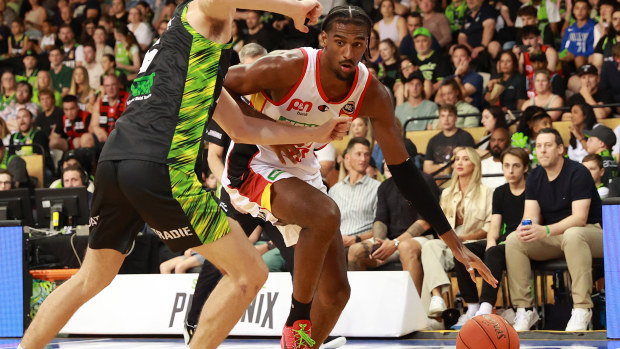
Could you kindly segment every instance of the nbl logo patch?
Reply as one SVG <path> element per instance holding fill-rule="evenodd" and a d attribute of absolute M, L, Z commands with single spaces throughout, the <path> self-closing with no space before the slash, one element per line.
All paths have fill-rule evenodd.
<path fill-rule="evenodd" d="M 349 101 L 346 105 L 342 107 L 340 111 L 339 116 L 352 116 L 355 110 L 355 104 L 353 101 Z"/>

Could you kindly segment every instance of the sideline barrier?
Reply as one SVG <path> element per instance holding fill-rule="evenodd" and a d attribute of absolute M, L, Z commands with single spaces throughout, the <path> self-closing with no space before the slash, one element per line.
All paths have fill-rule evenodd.
<path fill-rule="evenodd" d="M 138 275 L 118 275 L 108 287 L 77 311 L 60 333 L 69 334 L 128 334 L 153 335 L 182 334 L 182 328 L 198 274 L 161 275 L 153 274 Z M 383 272 L 348 272 L 351 289 L 351 297 L 334 330 L 333 334 L 356 337 L 398 337 L 426 327 L 426 314 L 409 274 L 403 271 Z M 292 287 L 290 273 L 271 273 L 263 288 L 232 331 L 230 335 L 279 336 L 290 309 Z"/>

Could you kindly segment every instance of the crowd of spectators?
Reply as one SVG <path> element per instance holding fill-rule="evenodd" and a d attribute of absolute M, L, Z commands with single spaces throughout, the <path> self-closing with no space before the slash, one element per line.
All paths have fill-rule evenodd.
<path fill-rule="evenodd" d="M 620 126 L 613 130 L 598 122 L 618 115 L 620 97 L 620 6 L 616 1 L 502 0 L 401 0 L 347 1 L 322 1 L 325 11 L 342 3 L 361 6 L 374 20 L 364 64 L 393 96 L 395 114 L 404 132 L 437 130 L 422 155 L 408 138 L 404 143 L 436 194 L 453 228 L 474 252 L 486 260 L 498 281 L 506 268 L 509 272 L 512 303 L 516 308 L 515 328 L 528 330 L 538 318 L 529 295 L 529 258 L 544 249 L 544 259 L 566 256 L 573 281 L 574 308 L 568 330 L 585 330 L 592 316 L 589 293 L 592 288 L 591 257 L 602 257 L 600 198 L 620 196 L 618 165 Z M 173 0 L 0 0 L 0 156 L 0 189 L 33 185 L 21 156 L 39 152 L 44 158 L 44 185 L 55 187 L 83 185 L 91 189 L 96 159 L 126 105 L 147 50 L 164 33 L 178 3 Z M 492 313 L 498 291 L 484 286 L 480 295 L 464 271 L 426 221 L 397 193 L 367 119 L 357 118 L 350 131 L 351 140 L 342 155 L 331 144 L 318 153 L 323 176 L 342 214 L 341 230 L 350 270 L 374 270 L 398 262 L 411 276 L 430 318 L 437 319 L 447 307 L 445 294 L 450 284 L 449 271 L 454 270 L 468 309 L 455 327 L 475 315 Z M 295 29 L 290 19 L 277 14 L 238 10 L 231 43 L 235 52 L 248 49 L 230 62 L 248 64 L 269 51 L 307 46 L 318 47 L 319 26 L 304 34 Z M 202 178 L 211 188 L 222 171 L 225 145 L 215 143 L 204 156 Z M 182 272 L 203 262 L 188 250 L 185 256 L 161 265 L 162 272 Z M 568 146 L 552 128 L 554 120 L 570 122 Z M 583 190 L 563 202 L 551 188 L 571 188 L 576 182 Z M 484 127 L 482 142 L 477 145 L 468 128 Z M 268 241 L 261 248 L 264 254 L 274 249 Z M 523 217 L 533 220 L 530 228 L 520 224 Z M 435 319 L 430 325 L 441 328 L 443 324 Z M 587 243 L 574 242 L 585 234 Z M 580 256 L 577 260 L 568 258 L 569 253 Z"/>

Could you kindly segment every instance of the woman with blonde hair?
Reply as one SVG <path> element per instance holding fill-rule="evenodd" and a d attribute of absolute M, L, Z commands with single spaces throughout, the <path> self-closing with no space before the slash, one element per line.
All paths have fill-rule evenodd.
<path fill-rule="evenodd" d="M 80 109 L 85 111 L 92 112 L 94 104 L 96 100 L 95 94 L 95 90 L 89 85 L 89 77 L 88 72 L 86 68 L 82 66 L 77 66 L 74 70 L 70 89 L 69 94 L 78 97 L 78 105 Z"/>
<path fill-rule="evenodd" d="M 62 105 L 62 97 L 60 93 L 53 88 L 52 82 L 52 78 L 50 72 L 45 70 L 40 70 L 37 74 L 37 79 L 35 84 L 33 87 L 33 94 L 32 101 L 40 106 L 39 95 L 39 91 L 45 90 L 49 90 L 54 92 L 55 105 L 60 108 Z"/>
<path fill-rule="evenodd" d="M 491 220 L 493 191 L 481 183 L 481 163 L 480 156 L 473 147 L 457 147 L 454 151 L 453 173 L 447 187 L 441 194 L 440 205 L 452 227 L 462 241 L 477 241 L 485 238 L 489 229 Z M 428 309 L 428 316 L 432 318 L 438 317 L 447 307 L 441 295 L 449 289 L 450 281 L 447 271 L 454 268 L 453 254 L 448 246 L 440 239 L 435 239 L 423 245 L 421 258 L 424 271 L 424 277 L 421 295 L 423 303 Z"/>

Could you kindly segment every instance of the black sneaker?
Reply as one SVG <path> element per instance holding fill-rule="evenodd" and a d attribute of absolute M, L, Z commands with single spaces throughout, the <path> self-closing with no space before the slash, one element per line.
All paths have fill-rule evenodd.
<path fill-rule="evenodd" d="M 186 322 L 184 324 L 183 331 L 183 335 L 186 346 L 187 344 L 188 346 L 196 330 L 197 326 L 198 325 L 191 325 Z"/>
<path fill-rule="evenodd" d="M 345 345 L 346 343 L 346 337 L 342 336 L 328 336 L 321 347 L 319 348 L 326 349 L 332 349 L 339 348 Z"/>

